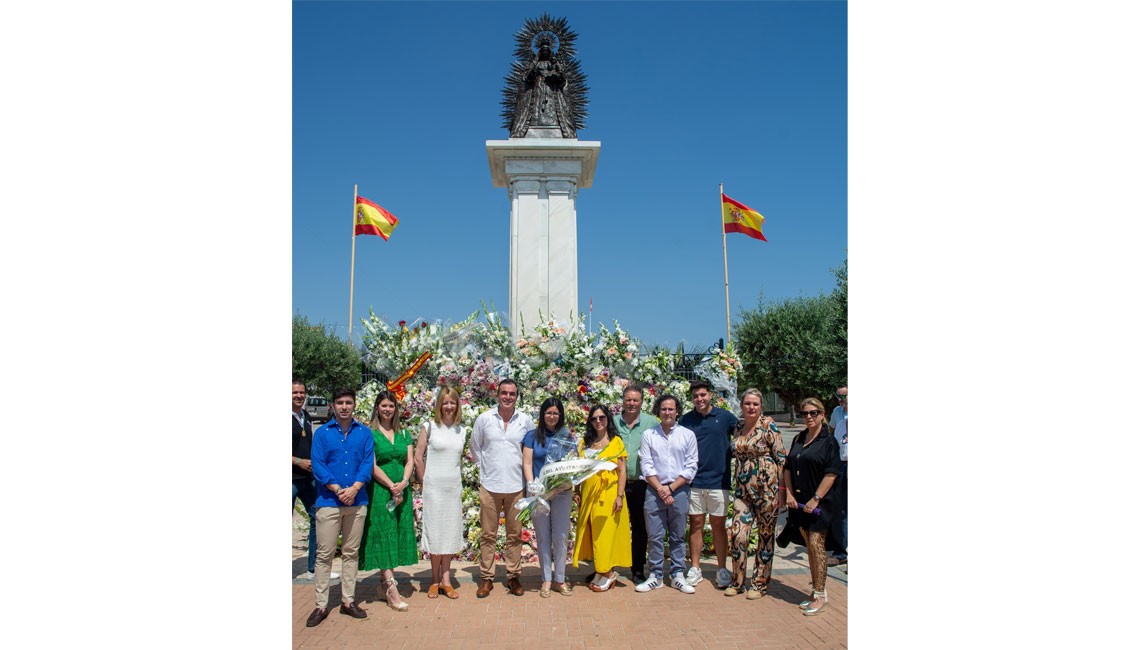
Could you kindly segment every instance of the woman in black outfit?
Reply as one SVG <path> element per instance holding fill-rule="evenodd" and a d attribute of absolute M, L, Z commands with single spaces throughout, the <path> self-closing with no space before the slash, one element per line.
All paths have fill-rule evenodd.
<path fill-rule="evenodd" d="M 842 545 L 842 496 L 835 481 L 841 468 L 838 442 L 827 432 L 825 407 L 819 399 L 813 397 L 802 400 L 799 406 L 800 414 L 804 419 L 806 427 L 793 441 L 784 464 L 782 489 L 787 489 L 788 521 L 777 541 L 780 547 L 786 547 L 789 542 L 806 546 L 812 580 L 812 597 L 799 605 L 807 616 L 816 615 L 823 610 L 827 602 L 826 586 L 827 548 L 840 549 Z M 820 514 L 812 514 L 818 507 Z"/>

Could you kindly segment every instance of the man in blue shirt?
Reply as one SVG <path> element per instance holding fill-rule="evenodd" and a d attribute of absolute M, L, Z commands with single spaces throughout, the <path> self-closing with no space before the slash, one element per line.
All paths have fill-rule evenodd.
<path fill-rule="evenodd" d="M 694 432 L 698 446 L 698 469 L 693 480 L 688 512 L 689 528 L 689 546 L 692 565 L 686 575 L 689 584 L 694 586 L 701 581 L 700 557 L 703 546 L 703 529 L 707 513 L 711 524 L 713 543 L 717 562 L 716 587 L 724 589 L 731 583 L 731 573 L 726 569 L 728 539 L 726 527 L 727 504 L 730 485 L 729 461 L 731 456 L 731 438 L 738 420 L 732 413 L 712 405 L 711 385 L 702 379 L 689 383 L 694 408 L 682 417 L 678 424 Z"/>
<path fill-rule="evenodd" d="M 344 387 L 333 393 L 333 419 L 318 429 L 314 435 L 311 450 L 312 471 L 319 488 L 316 501 L 317 553 L 315 579 L 316 607 L 306 622 L 307 628 L 319 625 L 328 615 L 329 580 L 338 537 L 342 537 L 342 596 L 341 613 L 361 620 L 367 614 L 353 601 L 358 564 L 357 554 L 367 514 L 368 494 L 364 488 L 372 477 L 375 458 L 372 431 L 352 417 L 355 406 L 355 391 Z"/>

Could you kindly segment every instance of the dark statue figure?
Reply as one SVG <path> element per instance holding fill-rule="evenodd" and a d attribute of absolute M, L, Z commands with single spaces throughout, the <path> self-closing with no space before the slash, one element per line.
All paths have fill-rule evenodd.
<path fill-rule="evenodd" d="M 588 89 L 576 55 L 575 44 L 577 34 L 569 29 L 565 18 L 554 19 L 545 14 L 537 19 L 526 19 L 523 27 L 515 36 L 516 43 L 515 58 L 503 92 L 503 126 L 509 129 L 511 138 L 534 137 L 577 138 L 577 130 L 584 127 Z"/>

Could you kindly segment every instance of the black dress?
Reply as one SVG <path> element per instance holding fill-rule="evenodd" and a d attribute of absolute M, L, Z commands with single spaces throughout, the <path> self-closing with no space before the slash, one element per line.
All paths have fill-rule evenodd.
<path fill-rule="evenodd" d="M 776 540 L 781 549 L 791 543 L 806 545 L 800 530 L 801 526 L 811 532 L 826 532 L 825 548 L 832 551 L 845 552 L 842 542 L 843 504 L 845 500 L 838 476 L 841 471 L 839 444 L 824 428 L 812 443 L 805 448 L 806 430 L 796 436 L 786 457 L 785 468 L 791 474 L 792 484 L 786 487 L 801 505 L 812 499 L 826 474 L 835 474 L 837 479 L 819 504 L 821 514 L 816 515 L 796 509 L 789 509 L 785 527 Z"/>

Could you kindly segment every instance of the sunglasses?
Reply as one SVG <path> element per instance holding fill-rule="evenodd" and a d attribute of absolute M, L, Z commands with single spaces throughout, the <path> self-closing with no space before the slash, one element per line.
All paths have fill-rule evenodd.
<path fill-rule="evenodd" d="M 840 400 L 845 400 L 847 399 L 847 395 L 845 395 L 837 394 L 836 397 Z"/>
<path fill-rule="evenodd" d="M 802 411 L 800 414 L 801 417 L 810 417 L 814 418 L 821 415 L 822 411 L 818 410 L 811 410 L 809 411 Z"/>
<path fill-rule="evenodd" d="M 600 416 L 594 416 L 590 418 L 590 421 L 595 422 L 601 422 L 606 421 L 609 419 L 607 417 L 603 415 L 598 415 Z"/>

